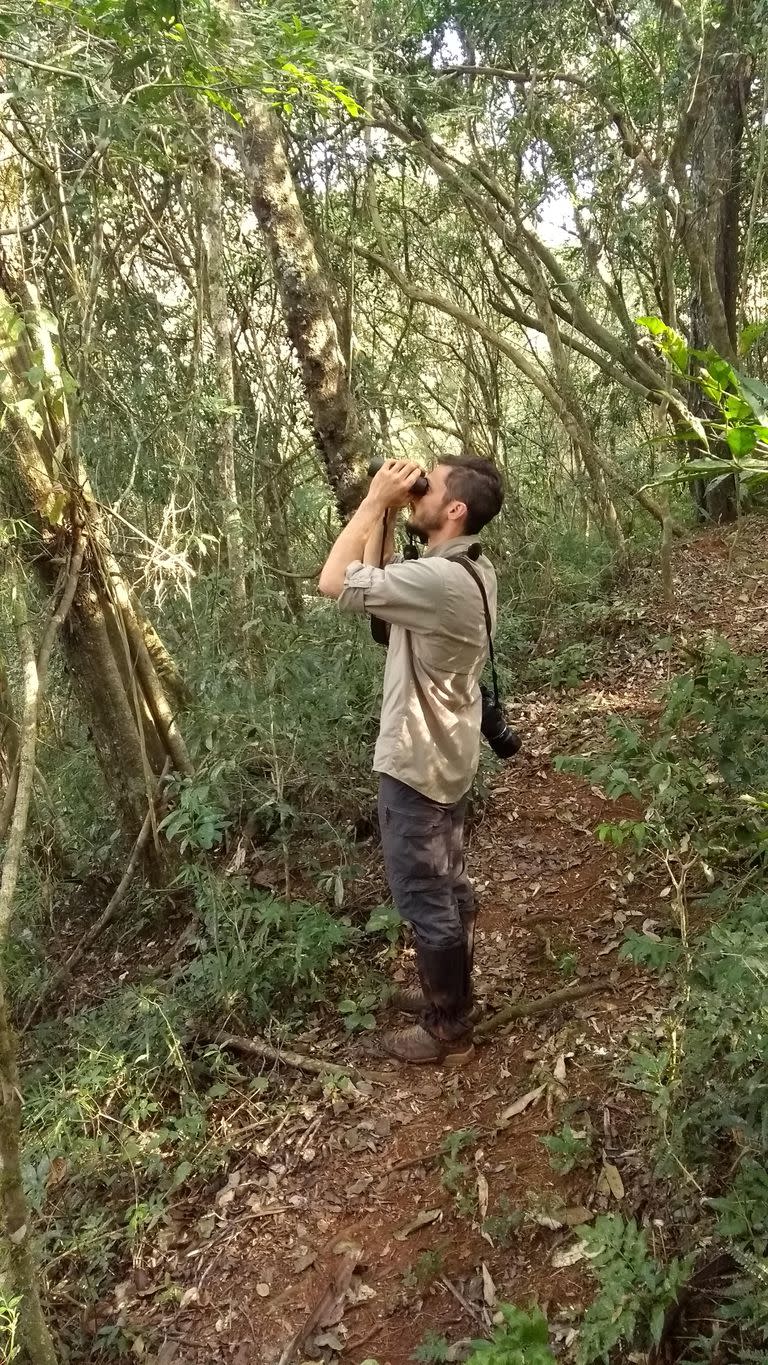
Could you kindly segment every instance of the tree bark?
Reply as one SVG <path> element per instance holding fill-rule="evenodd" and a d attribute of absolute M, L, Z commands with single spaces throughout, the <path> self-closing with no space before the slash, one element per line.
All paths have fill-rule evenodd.
<path fill-rule="evenodd" d="M 37 527 L 38 539 L 28 548 L 32 565 L 48 592 L 55 588 L 60 560 L 71 557 L 75 536 L 82 538 L 83 568 L 63 638 L 65 660 L 85 708 L 96 751 L 109 788 L 122 809 L 127 837 L 136 838 L 143 819 L 147 799 L 168 755 L 176 769 L 189 775 L 193 768 L 176 722 L 175 713 L 153 661 L 160 641 L 142 617 L 112 553 L 104 524 L 92 495 L 87 474 L 71 450 L 65 389 L 36 296 L 23 283 L 18 287 L 25 306 L 25 327 L 7 292 L 0 288 L 0 333 L 5 340 L 5 372 L 0 378 L 0 406 L 4 406 L 10 459 L 5 468 L 12 510 Z M 45 359 L 46 383 L 34 388 L 28 381 L 33 345 Z"/>
<path fill-rule="evenodd" d="M 0 652 L 0 769 L 6 781 L 10 781 L 16 765 L 18 753 L 18 729 L 14 712 L 13 699 L 9 683 L 5 661 Z"/>
<path fill-rule="evenodd" d="M 242 165 L 251 188 L 252 205 L 268 248 L 280 294 L 286 327 L 297 356 L 313 423 L 316 443 L 342 519 L 347 517 L 359 502 L 361 465 L 371 452 L 356 411 L 334 317 L 331 290 L 320 265 L 289 166 L 277 119 L 264 103 L 256 101 L 249 106 L 242 144 Z"/>
<path fill-rule="evenodd" d="M 19 751 L 19 778 L 10 832 L 0 880 L 0 1202 L 14 1292 L 20 1296 L 20 1333 L 22 1349 L 31 1365 L 56 1365 L 56 1352 L 41 1306 L 31 1236 L 30 1218 L 23 1186 L 20 1143 L 21 1109 L 20 1081 L 16 1057 L 16 1041 L 10 1021 L 3 959 L 8 941 L 15 892 L 25 838 L 34 775 L 40 693 L 38 669 L 27 620 L 26 608 L 18 581 L 14 588 L 16 619 L 24 678 L 24 706 Z"/>
<path fill-rule="evenodd" d="M 741 208 L 743 188 L 743 149 L 745 118 L 751 84 L 751 61 L 739 47 L 734 3 L 729 3 L 717 28 L 713 26 L 704 39 L 696 91 L 681 122 L 679 146 L 671 162 L 685 215 L 684 242 L 691 271 L 690 340 L 696 350 L 711 348 L 734 365 L 738 357 L 738 311 L 741 271 Z M 693 493 L 702 516 L 719 523 L 733 521 L 738 514 L 738 487 L 735 477 L 693 481 Z M 699 388 L 693 384 L 690 406 L 704 421 L 718 415 Z M 718 442 L 712 452 L 725 460 L 732 458 L 726 442 Z"/>

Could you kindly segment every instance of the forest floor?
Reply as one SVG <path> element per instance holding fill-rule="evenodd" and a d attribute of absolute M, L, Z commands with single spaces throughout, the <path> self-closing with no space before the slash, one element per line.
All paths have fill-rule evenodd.
<path fill-rule="evenodd" d="M 653 1236 L 666 1237 L 663 1219 L 652 1203 L 644 1099 L 621 1079 L 633 1038 L 662 1029 L 664 1008 L 657 983 L 618 955 L 625 929 L 654 934 L 670 917 L 665 871 L 637 876 L 631 855 L 596 839 L 596 826 L 633 813 L 632 801 L 611 802 L 585 781 L 556 771 L 554 756 L 597 748 L 607 715 L 651 715 L 675 656 L 652 649 L 654 638 L 670 633 L 690 639 L 713 630 L 747 652 L 763 652 L 768 641 L 768 526 L 750 519 L 735 532 L 702 532 L 678 547 L 675 568 L 677 606 L 671 620 L 658 601 L 655 572 L 619 591 L 635 605 L 609 642 L 609 665 L 600 678 L 568 692 L 532 694 L 511 711 L 526 745 L 518 760 L 497 769 L 489 799 L 471 832 L 468 856 L 481 908 L 477 933 L 476 988 L 488 1012 L 519 997 L 533 999 L 568 986 L 593 984 L 594 993 L 491 1034 L 464 1070 L 407 1069 L 375 1055 L 375 1033 L 343 1034 L 339 1023 L 313 1029 L 291 1042 L 297 1051 L 356 1067 L 369 1078 L 325 1086 L 308 1076 L 280 1069 L 281 1104 L 267 1125 L 231 1131 L 229 1174 L 188 1200 L 180 1198 L 145 1244 L 133 1275 L 119 1288 L 120 1316 L 142 1330 L 136 1355 L 173 1365 L 287 1365 L 321 1359 L 347 1365 L 406 1365 L 432 1332 L 444 1346 L 416 1359 L 461 1359 L 462 1342 L 488 1334 L 498 1303 L 540 1304 L 565 1342 L 593 1290 L 575 1229 L 605 1209 L 655 1219 Z M 562 1134 L 564 1124 L 585 1137 L 571 1141 L 578 1163 L 565 1175 L 554 1169 L 543 1138 Z M 368 864 L 347 895 L 371 904 L 384 897 L 376 848 L 371 846 Z M 410 976 L 405 949 L 389 963 L 394 977 Z M 382 1009 L 379 1029 L 399 1022 Z"/>

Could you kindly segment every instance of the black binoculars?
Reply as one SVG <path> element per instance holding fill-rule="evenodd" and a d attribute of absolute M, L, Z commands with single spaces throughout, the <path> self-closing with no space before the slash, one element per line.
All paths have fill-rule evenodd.
<path fill-rule="evenodd" d="M 411 487 L 410 492 L 413 496 L 418 497 L 422 496 L 428 491 L 429 485 L 427 476 L 422 474 L 414 483 Z M 372 478 L 382 467 L 386 460 L 381 456 L 376 456 L 371 459 L 368 468 L 368 476 Z"/>

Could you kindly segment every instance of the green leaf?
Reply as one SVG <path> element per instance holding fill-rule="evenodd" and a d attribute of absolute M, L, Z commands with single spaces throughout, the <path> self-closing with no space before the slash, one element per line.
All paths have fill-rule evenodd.
<path fill-rule="evenodd" d="M 739 356 L 745 356 L 755 344 L 768 330 L 768 322 L 751 323 L 745 327 L 740 334 L 738 342 L 738 350 Z"/>
<path fill-rule="evenodd" d="M 645 327 L 654 336 L 662 335 L 666 329 L 666 325 L 660 318 L 653 316 L 645 316 L 636 319 L 637 325 Z"/>
<path fill-rule="evenodd" d="M 729 428 L 726 432 L 726 440 L 729 447 L 735 456 L 739 456 L 747 454 L 753 449 L 757 442 L 757 435 L 754 427 L 739 426 Z"/>

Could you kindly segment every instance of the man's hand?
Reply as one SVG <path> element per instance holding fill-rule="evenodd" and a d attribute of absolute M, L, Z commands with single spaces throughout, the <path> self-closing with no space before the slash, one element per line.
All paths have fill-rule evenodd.
<path fill-rule="evenodd" d="M 419 465 L 407 460 L 387 460 L 372 480 L 366 499 L 377 506 L 382 510 L 405 508 L 411 500 L 411 489 L 423 472 Z"/>

